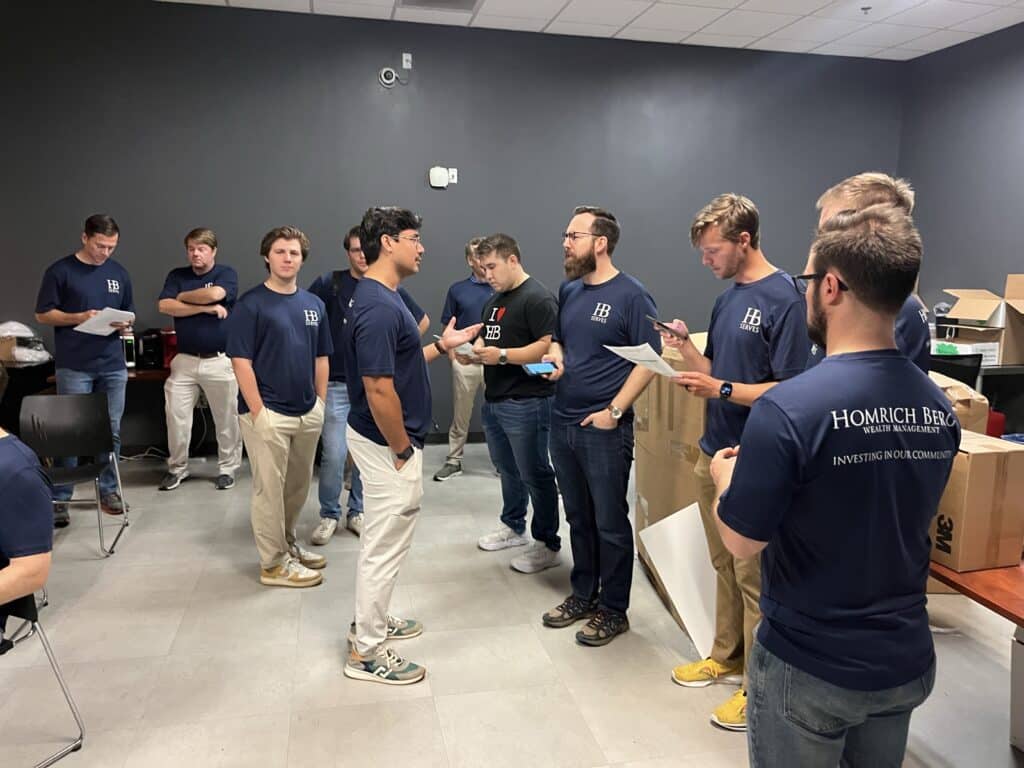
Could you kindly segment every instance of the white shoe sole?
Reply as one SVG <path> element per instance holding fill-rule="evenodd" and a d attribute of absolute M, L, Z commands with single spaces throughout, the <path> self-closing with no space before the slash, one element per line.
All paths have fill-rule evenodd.
<path fill-rule="evenodd" d="M 166 487 L 162 485 L 157 489 L 160 491 L 170 491 L 178 488 L 181 484 L 183 482 L 191 478 L 190 472 L 185 474 L 181 475 L 176 478 L 176 482 Z"/>
<path fill-rule="evenodd" d="M 306 588 L 316 586 L 322 583 L 323 580 L 322 575 L 319 579 L 302 582 L 298 582 L 281 579 L 266 578 L 261 575 L 260 579 L 260 583 L 267 586 L 276 586 L 294 588 Z"/>
<path fill-rule="evenodd" d="M 698 681 L 681 681 L 672 674 L 672 681 L 681 686 L 691 688 L 702 688 L 716 684 L 741 685 L 743 681 L 742 675 L 727 675 L 714 679 Z"/>
<path fill-rule="evenodd" d="M 425 679 L 427 670 L 423 669 L 423 674 L 418 677 L 402 680 L 396 680 L 384 678 L 364 671 L 351 668 L 347 663 L 343 669 L 343 674 L 352 679 L 380 683 L 380 684 L 400 686 L 418 683 Z"/>
<path fill-rule="evenodd" d="M 510 562 L 510 568 L 518 573 L 529 574 L 539 573 L 549 568 L 557 567 L 561 563 L 560 558 L 544 563 L 533 563 L 521 565 L 517 565 L 515 561 Z"/>
<path fill-rule="evenodd" d="M 434 481 L 439 482 L 443 482 L 463 474 L 463 472 L 461 469 L 457 471 L 447 475 L 448 476 L 442 477 L 436 474 L 433 478 Z"/>
<path fill-rule="evenodd" d="M 724 723 L 718 720 L 716 716 L 713 713 L 710 718 L 710 722 L 717 727 L 721 729 L 736 733 L 744 733 L 748 730 L 746 724 L 738 725 Z"/>
<path fill-rule="evenodd" d="M 484 551 L 499 551 L 512 548 L 524 546 L 530 543 L 528 540 L 524 539 L 520 541 L 504 540 L 496 543 L 479 541 L 477 544 L 478 548 Z"/>

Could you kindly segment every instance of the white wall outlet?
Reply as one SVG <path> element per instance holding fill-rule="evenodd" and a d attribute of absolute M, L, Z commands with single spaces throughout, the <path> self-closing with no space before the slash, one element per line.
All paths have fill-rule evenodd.
<path fill-rule="evenodd" d="M 458 168 L 448 168 L 448 180 L 450 184 L 458 184 Z"/>
<path fill-rule="evenodd" d="M 402 53 L 402 68 L 406 70 L 411 70 L 413 66 L 412 61 L 412 54 L 407 52 Z"/>

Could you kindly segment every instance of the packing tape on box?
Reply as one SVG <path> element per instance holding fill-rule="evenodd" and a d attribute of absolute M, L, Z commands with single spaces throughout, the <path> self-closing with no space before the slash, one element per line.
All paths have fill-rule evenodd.
<path fill-rule="evenodd" d="M 996 496 L 993 500 L 992 525 L 988 539 L 988 557 L 993 563 L 999 558 L 1000 546 L 1002 542 L 1003 521 L 1006 512 L 1009 468 L 1009 454 L 1001 454 L 997 457 L 995 477 L 995 488 Z"/>

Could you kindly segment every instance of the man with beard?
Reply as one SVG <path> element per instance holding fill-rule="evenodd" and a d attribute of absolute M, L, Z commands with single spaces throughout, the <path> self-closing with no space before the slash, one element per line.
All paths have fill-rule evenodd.
<path fill-rule="evenodd" d="M 925 590 L 931 550 L 929 530 L 961 439 L 957 420 L 942 392 L 895 347 L 894 320 L 914 285 L 921 259 L 921 241 L 908 216 L 891 205 L 874 205 L 861 211 L 842 213 L 824 222 L 800 279 L 809 283 L 807 321 L 810 337 L 829 352 L 826 360 L 805 374 L 772 388 L 752 409 L 739 447 L 718 451 L 710 467 L 719 496 L 715 517 L 723 543 L 738 560 L 762 556 L 764 580 L 761 602 L 764 613 L 749 660 L 749 755 L 752 768 L 902 765 L 912 711 L 929 696 L 935 680 L 935 653 L 927 616 Z M 865 422 L 889 428 L 857 427 Z"/>
<path fill-rule="evenodd" d="M 572 594 L 541 617 L 545 626 L 561 628 L 586 618 L 590 621 L 575 635 L 578 643 L 590 646 L 603 646 L 630 628 L 627 617 L 633 569 L 633 533 L 628 517 L 627 487 L 634 447 L 632 404 L 654 375 L 649 369 L 633 365 L 604 347 L 649 344 L 658 351 L 661 340 L 645 316 L 656 316 L 655 302 L 640 282 L 611 263 L 621 233 L 616 216 L 601 207 L 577 206 L 563 239 L 567 281 L 559 289 L 559 316 L 549 353 L 543 358 L 557 366 L 549 378 L 557 382 L 550 442 L 550 451 L 566 513 L 574 562 L 571 574 Z"/>
<path fill-rule="evenodd" d="M 875 204 L 893 205 L 911 217 L 915 202 L 915 193 L 908 182 L 879 172 L 866 172 L 845 179 L 828 190 L 819 198 L 817 205 L 820 215 L 818 225 L 820 229 L 828 220 L 841 211 L 860 210 Z M 897 348 L 925 373 L 929 372 L 931 340 L 928 319 L 928 310 L 916 292 L 909 295 L 901 308 L 896 320 L 895 333 Z M 816 342 L 811 348 L 807 366 L 811 368 L 823 360 L 827 352 Z"/>
<path fill-rule="evenodd" d="M 734 279 L 734 283 L 716 300 L 712 313 L 705 352 L 701 354 L 691 340 L 681 341 L 666 334 L 665 341 L 680 351 L 690 370 L 675 377 L 678 383 L 697 396 L 707 398 L 705 431 L 700 441 L 701 454 L 694 469 L 698 482 L 699 506 L 712 564 L 717 574 L 715 640 L 709 658 L 674 668 L 673 681 L 688 687 L 703 687 L 716 683 L 742 683 L 742 688 L 711 715 L 713 724 L 739 732 L 746 729 L 746 663 L 752 644 L 752 633 L 759 619 L 760 565 L 757 558 L 738 559 L 725 548 L 713 518 L 715 487 L 710 475 L 710 459 L 718 450 L 738 444 L 752 403 L 777 382 L 796 375 L 805 369 L 809 345 L 806 328 L 804 299 L 790 276 L 770 263 L 760 248 L 758 211 L 751 199 L 726 193 L 716 198 L 697 214 L 691 228 L 691 243 L 702 252 L 702 262 L 720 279 Z M 684 335 L 689 335 L 685 324 L 677 319 L 672 325 Z"/>

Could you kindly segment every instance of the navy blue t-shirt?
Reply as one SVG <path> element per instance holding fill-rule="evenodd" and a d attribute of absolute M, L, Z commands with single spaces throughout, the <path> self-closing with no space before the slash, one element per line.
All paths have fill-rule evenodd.
<path fill-rule="evenodd" d="M 212 269 L 202 275 L 197 275 L 190 266 L 174 269 L 167 276 L 158 299 L 176 299 L 179 293 L 217 286 L 225 290 L 226 296 L 219 302 L 230 314 L 237 298 L 238 284 L 236 271 L 230 266 L 215 264 Z M 174 318 L 174 323 L 178 352 L 194 355 L 205 353 L 224 352 L 226 348 L 226 323 L 215 315 L 203 313 L 185 317 Z"/>
<path fill-rule="evenodd" d="M 350 269 L 336 272 L 329 272 L 316 278 L 309 290 L 324 301 L 329 319 L 332 338 L 335 342 L 335 348 L 330 360 L 330 381 L 346 382 L 346 374 L 343 346 L 341 342 L 344 321 L 348 314 L 352 297 L 359 280 L 352 276 Z M 398 293 L 418 324 L 426 314 L 404 288 L 399 287 Z"/>
<path fill-rule="evenodd" d="M 791 378 L 805 370 L 810 341 L 807 334 L 804 296 L 795 287 L 790 276 L 781 270 L 752 283 L 735 283 L 715 300 L 704 355 L 711 360 L 711 377 L 735 383 L 757 384 Z M 738 444 L 750 409 L 730 401 L 713 398 L 707 402 L 705 429 L 699 445 L 706 454 L 712 455 L 720 449 Z"/>
<path fill-rule="evenodd" d="M 454 283 L 450 286 L 447 292 L 440 320 L 443 326 L 446 326 L 453 315 L 456 319 L 456 328 L 460 329 L 479 322 L 483 308 L 494 293 L 494 289 L 486 282 L 477 280 L 474 274 L 465 279 Z"/>
<path fill-rule="evenodd" d="M 656 352 L 661 350 L 660 336 L 645 316 L 658 316 L 654 300 L 639 281 L 624 272 L 599 285 L 589 285 L 578 279 L 563 283 L 559 290 L 559 314 L 554 339 L 563 345 L 565 374 L 557 382 L 553 419 L 560 424 L 577 424 L 590 414 L 607 408 L 634 368 L 633 364 L 607 350 L 603 346 L 630 346 L 649 343 Z M 632 421 L 633 413 L 631 407 L 623 415 L 623 420 Z"/>
<path fill-rule="evenodd" d="M 880 690 L 902 685 L 924 674 L 935 659 L 924 597 L 931 550 L 929 529 L 957 452 L 961 430 L 944 394 L 897 349 L 830 356 L 809 372 L 775 387 L 757 400 L 747 422 L 730 488 L 720 499 L 719 516 L 731 529 L 750 539 L 769 542 L 762 555 L 761 623 L 757 639 L 780 659 L 833 684 L 856 690 Z"/>
<path fill-rule="evenodd" d="M 55 262 L 45 271 L 39 291 L 35 311 L 40 314 L 56 309 L 69 313 L 110 308 L 134 312 L 131 282 L 127 270 L 113 259 L 107 259 L 101 266 L 86 264 L 72 254 Z M 108 336 L 98 336 L 77 331 L 72 326 L 57 326 L 54 331 L 56 367 L 87 372 L 109 372 L 125 368 L 124 352 L 119 332 L 113 328 Z"/>
<path fill-rule="evenodd" d="M 52 485 L 43 471 L 35 454 L 16 437 L 10 435 L 0 438 L 0 498 L 3 502 L 0 506 L 0 569 L 6 568 L 12 558 L 25 557 L 52 551 L 53 523 Z"/>
<path fill-rule="evenodd" d="M 928 373 L 930 368 L 930 358 L 931 338 L 928 320 L 928 310 L 916 295 L 911 294 L 904 303 L 895 321 L 895 339 L 897 348 L 923 372 Z M 811 344 L 806 368 L 812 368 L 825 358 L 826 350 L 816 344 Z"/>
<path fill-rule="evenodd" d="M 345 323 L 342 342 L 348 379 L 347 383 L 351 405 L 348 423 L 356 432 L 379 445 L 388 445 L 376 424 L 369 406 L 362 377 L 391 377 L 401 404 L 406 432 L 414 445 L 421 449 L 430 426 L 432 403 L 429 376 L 416 321 L 398 293 L 372 278 L 362 278 L 354 291 L 350 314 Z"/>
<path fill-rule="evenodd" d="M 298 288 L 294 294 L 282 294 L 271 290 L 263 283 L 244 293 L 227 319 L 227 355 L 251 360 L 263 404 L 274 412 L 298 417 L 309 412 L 316 404 L 315 377 L 316 358 L 332 355 L 333 349 L 332 340 L 323 302 L 308 291 Z M 250 410 L 239 392 L 238 409 L 241 415 Z"/>

